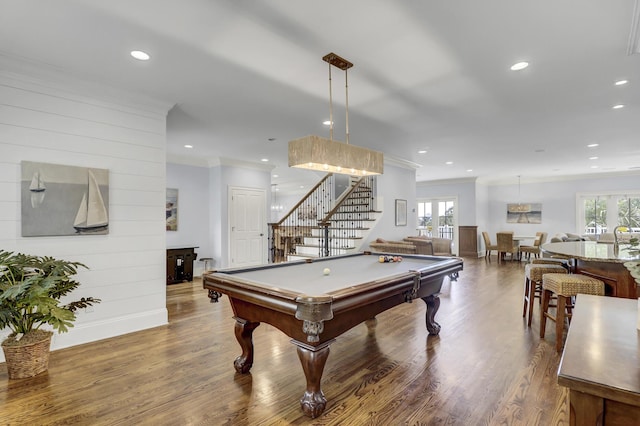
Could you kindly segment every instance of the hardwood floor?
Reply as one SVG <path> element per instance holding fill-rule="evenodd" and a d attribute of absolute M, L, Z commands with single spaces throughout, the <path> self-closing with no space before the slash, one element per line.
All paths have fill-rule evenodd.
<path fill-rule="evenodd" d="M 428 336 L 424 322 L 425 305 L 421 301 L 400 305 L 378 316 L 377 326 L 371 331 L 362 323 L 338 338 L 332 346 L 321 383 L 328 402 L 323 416 L 312 420 L 302 414 L 298 401 L 305 388 L 305 379 L 294 347 L 283 333 L 264 323 L 254 332 L 255 362 L 249 375 L 236 374 L 232 362 L 241 352 L 234 335 L 232 313 L 226 297 L 211 305 L 199 281 L 168 286 L 167 297 L 170 325 L 52 352 L 49 371 L 33 378 L 8 381 L 5 364 L 0 364 L 0 424 L 18 425 L 73 424 L 90 425 L 280 425 L 295 424 L 340 425 L 547 425 L 568 424 L 567 390 L 558 386 L 556 376 L 560 355 L 554 350 L 554 327 L 549 327 L 545 339 L 540 341 L 537 303 L 531 329 L 521 317 L 524 264 L 495 261 L 495 255 L 490 263 L 482 259 L 467 259 L 458 281 L 444 283 L 437 320 L 443 328 L 439 336 Z"/>

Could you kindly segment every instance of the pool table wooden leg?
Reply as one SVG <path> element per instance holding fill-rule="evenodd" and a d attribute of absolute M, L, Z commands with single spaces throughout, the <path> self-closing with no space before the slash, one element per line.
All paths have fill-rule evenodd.
<path fill-rule="evenodd" d="M 329 346 L 333 340 L 318 347 L 313 347 L 306 345 L 302 345 L 296 341 L 292 341 L 297 347 L 297 352 L 304 371 L 307 383 L 307 387 L 300 401 L 301 407 L 306 416 L 313 418 L 317 417 L 324 411 L 326 404 L 326 399 L 321 389 L 321 379 L 324 367 L 330 351 Z"/>
<path fill-rule="evenodd" d="M 253 363 L 254 351 L 252 340 L 252 334 L 255 328 L 259 326 L 261 322 L 251 322 L 237 317 L 233 317 L 237 320 L 234 328 L 236 337 L 242 349 L 242 354 L 234 360 L 234 366 L 237 372 L 242 373 L 247 373 L 251 368 Z"/>
<path fill-rule="evenodd" d="M 435 316 L 440 306 L 440 298 L 436 295 L 430 295 L 421 299 L 426 303 L 426 327 L 430 335 L 438 335 L 440 331 L 441 327 L 435 320 Z"/>

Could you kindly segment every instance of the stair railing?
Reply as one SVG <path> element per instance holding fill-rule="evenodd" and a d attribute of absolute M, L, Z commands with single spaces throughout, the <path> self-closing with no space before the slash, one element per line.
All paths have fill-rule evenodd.
<path fill-rule="evenodd" d="M 303 196 L 300 201 L 286 214 L 277 222 L 268 224 L 270 252 L 269 258 L 270 262 L 275 263 L 286 261 L 288 255 L 295 254 L 297 246 L 303 243 L 305 237 L 311 237 L 313 229 L 317 228 L 318 218 L 324 217 L 333 208 L 334 192 L 334 179 L 333 174 L 329 173 Z"/>
<path fill-rule="evenodd" d="M 300 255 L 298 248 L 305 245 L 305 238 L 312 237 L 318 241 L 317 252 L 314 257 L 325 257 L 335 255 L 346 248 L 340 243 L 349 239 L 359 238 L 357 233 L 366 228 L 365 222 L 371 220 L 370 215 L 374 210 L 375 176 L 362 177 L 357 181 L 335 201 L 335 180 L 332 174 L 328 174 L 305 195 L 279 222 L 269 224 L 270 261 L 274 263 L 286 261 L 289 255 Z"/>
<path fill-rule="evenodd" d="M 368 228 L 368 222 L 372 219 L 371 214 L 375 212 L 374 205 L 376 189 L 376 181 L 375 176 L 364 176 L 354 183 L 349 190 L 344 193 L 336 203 L 333 209 L 317 224 L 322 230 L 322 237 L 319 243 L 319 257 L 325 257 L 335 255 L 346 247 L 340 245 L 340 240 L 345 241 L 351 238 L 358 238 L 358 233 Z"/>

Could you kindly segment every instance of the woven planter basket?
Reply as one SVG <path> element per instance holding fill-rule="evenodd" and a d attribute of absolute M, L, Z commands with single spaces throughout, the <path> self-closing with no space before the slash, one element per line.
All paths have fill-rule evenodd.
<path fill-rule="evenodd" d="M 50 346 L 52 333 L 48 332 L 41 340 L 27 345 L 17 346 L 2 345 L 5 356 L 9 379 L 14 379 L 31 377 L 47 370 L 49 362 Z"/>

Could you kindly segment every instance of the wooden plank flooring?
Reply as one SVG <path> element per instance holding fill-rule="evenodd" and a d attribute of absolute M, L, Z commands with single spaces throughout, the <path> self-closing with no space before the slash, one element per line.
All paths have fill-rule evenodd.
<path fill-rule="evenodd" d="M 556 374 L 560 357 L 554 350 L 554 328 L 549 326 L 545 340 L 539 340 L 538 314 L 530 330 L 521 315 L 524 265 L 517 262 L 498 263 L 494 260 L 468 259 L 458 281 L 444 283 L 437 320 L 443 328 L 439 336 L 428 336 L 424 322 L 425 305 L 420 301 L 398 306 L 378 316 L 377 326 L 371 331 L 362 323 L 338 338 L 332 346 L 321 384 L 329 404 L 320 418 L 312 420 L 302 415 L 298 402 L 306 385 L 295 348 L 284 334 L 264 323 L 254 331 L 255 360 L 250 375 L 235 374 L 232 362 L 241 351 L 233 333 L 234 322 L 227 297 L 211 305 L 199 281 L 173 285 L 166 288 L 170 325 L 52 352 L 49 371 L 34 378 L 8 381 L 5 364 L 0 364 L 0 425 L 78 424 L 83 425 L 304 425 L 551 425 L 568 424 L 567 391 L 557 385 Z"/>

